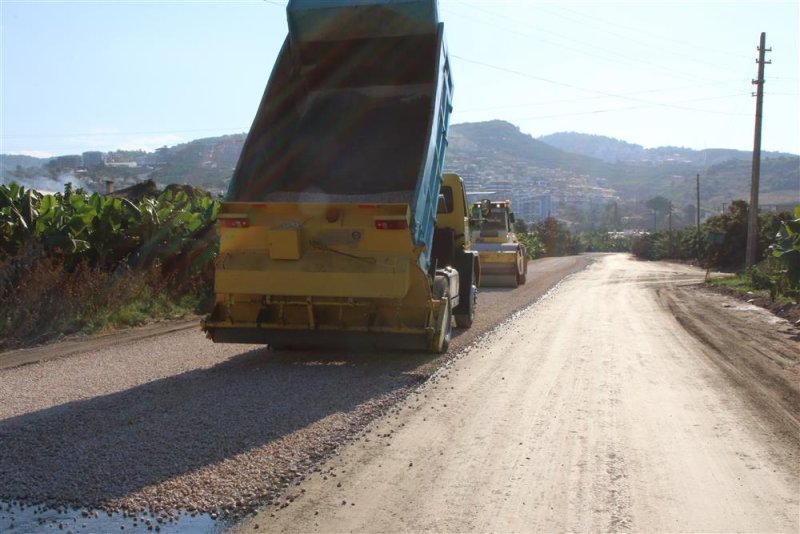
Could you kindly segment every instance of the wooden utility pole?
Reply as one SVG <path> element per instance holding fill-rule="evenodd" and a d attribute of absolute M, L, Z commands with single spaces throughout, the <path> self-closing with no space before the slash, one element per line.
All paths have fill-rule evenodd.
<path fill-rule="evenodd" d="M 669 247 L 669 256 L 672 257 L 673 246 L 672 231 L 672 202 L 670 199 L 668 210 L 668 225 Z"/>
<path fill-rule="evenodd" d="M 766 33 L 762 32 L 760 38 L 759 57 L 756 61 L 758 65 L 758 79 L 751 81 L 756 87 L 756 107 L 754 141 L 752 161 L 751 190 L 748 217 L 748 225 L 746 251 L 746 267 L 748 268 L 754 265 L 756 261 L 758 234 L 758 202 L 760 171 L 762 123 L 764 69 L 765 63 L 770 65 L 771 61 L 765 61 L 765 53 L 772 50 L 766 48 Z"/>
<path fill-rule="evenodd" d="M 700 257 L 700 214 L 700 177 L 699 172 L 696 176 L 696 224 L 695 251 L 695 255 L 698 260 Z"/>
<path fill-rule="evenodd" d="M 698 237 L 700 234 L 700 177 L 699 172 L 696 177 L 696 229 Z"/>

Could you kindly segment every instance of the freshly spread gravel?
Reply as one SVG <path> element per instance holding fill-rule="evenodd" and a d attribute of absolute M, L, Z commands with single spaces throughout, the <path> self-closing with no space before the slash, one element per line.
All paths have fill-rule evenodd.
<path fill-rule="evenodd" d="M 257 347 L 213 345 L 195 330 L 146 340 L 112 350 L 0 371 L 0 500 L 140 511 L 184 508 L 204 512 L 236 509 L 272 499 L 297 475 L 328 454 L 383 409 L 397 401 L 423 378 L 412 370 L 421 362 L 390 355 L 381 360 L 366 355 L 284 354 Z"/>
<path fill-rule="evenodd" d="M 180 331 L 65 358 L 0 371 L 0 501 L 55 508 L 67 505 L 128 513 L 179 510 L 216 514 L 226 511 L 236 514 L 265 503 L 287 504 L 287 488 L 405 396 L 453 355 L 515 310 L 525 306 L 567 274 L 583 268 L 589 260 L 564 258 L 532 263 L 527 285 L 517 290 L 482 290 L 476 322 L 469 331 L 455 330 L 449 357 L 417 353 L 274 352 L 258 346 L 212 344 L 199 330 Z"/>

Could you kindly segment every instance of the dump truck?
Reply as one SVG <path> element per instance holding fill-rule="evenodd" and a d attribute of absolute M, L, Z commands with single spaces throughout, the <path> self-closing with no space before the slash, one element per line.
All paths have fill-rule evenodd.
<path fill-rule="evenodd" d="M 481 287 L 515 287 L 526 284 L 528 255 L 525 245 L 519 242 L 513 229 L 515 218 L 510 206 L 510 200 L 500 201 L 485 199 L 472 204 L 471 226 L 473 243 L 471 248 L 479 253 L 482 271 L 481 279 Z"/>
<path fill-rule="evenodd" d="M 442 352 L 448 348 L 453 318 L 460 327 L 470 327 L 474 316 L 480 268 L 478 254 L 468 249 L 469 209 L 460 177 L 442 174 L 452 96 L 450 68 L 436 0 L 291 0 L 287 6 L 288 34 L 274 66 L 217 218 L 220 247 L 215 263 L 215 306 L 201 325 L 214 342 L 267 344 L 278 348 L 304 346 L 421 349 Z"/>

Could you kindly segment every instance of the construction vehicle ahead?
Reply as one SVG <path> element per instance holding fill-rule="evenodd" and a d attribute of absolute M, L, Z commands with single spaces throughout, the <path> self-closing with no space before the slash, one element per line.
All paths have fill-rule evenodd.
<path fill-rule="evenodd" d="M 515 219 L 508 200 L 496 201 L 486 199 L 472 204 L 471 235 L 473 240 L 472 249 L 479 252 L 482 272 L 480 286 L 485 287 L 515 287 L 526 284 L 528 255 L 525 245 L 518 241 L 513 228 Z"/>
<path fill-rule="evenodd" d="M 441 176 L 453 90 L 436 0 L 291 0 L 287 7 L 289 33 L 280 52 L 219 213 L 220 252 L 215 264 L 215 307 L 202 326 L 214 342 L 265 343 L 277 347 L 308 346 L 355 346 L 447 350 L 453 318 L 464 328 L 472 323 L 480 267 L 477 254 L 468 250 L 468 206 L 461 179 L 454 175 Z"/>

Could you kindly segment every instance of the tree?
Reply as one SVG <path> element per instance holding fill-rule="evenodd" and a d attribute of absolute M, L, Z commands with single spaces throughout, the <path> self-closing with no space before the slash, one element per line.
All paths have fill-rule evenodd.
<path fill-rule="evenodd" d="M 664 197 L 659 195 L 647 201 L 645 205 L 650 209 L 654 210 L 662 214 L 668 212 L 670 205 L 670 200 Z"/>
<path fill-rule="evenodd" d="M 619 207 L 616 201 L 606 204 L 603 224 L 607 230 L 618 231 L 622 229 L 622 220 L 619 211 Z"/>
<path fill-rule="evenodd" d="M 726 268 L 736 268 L 744 264 L 747 229 L 748 203 L 743 200 L 737 200 L 732 202 L 727 212 L 720 215 L 709 218 L 703 226 L 704 233 L 720 234 L 724 236 L 722 243 L 717 243 L 711 247 L 709 258 L 711 265 Z"/>
<path fill-rule="evenodd" d="M 561 256 L 573 254 L 580 252 L 580 244 L 578 240 L 573 237 L 571 233 L 564 224 L 553 217 L 549 217 L 533 226 L 532 232 L 544 246 L 545 256 Z"/>

